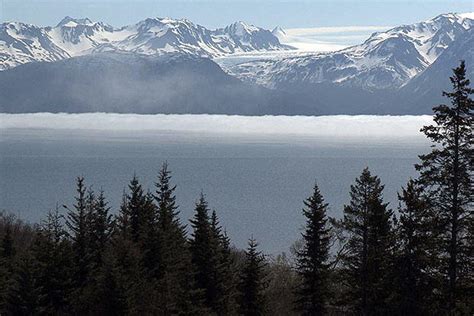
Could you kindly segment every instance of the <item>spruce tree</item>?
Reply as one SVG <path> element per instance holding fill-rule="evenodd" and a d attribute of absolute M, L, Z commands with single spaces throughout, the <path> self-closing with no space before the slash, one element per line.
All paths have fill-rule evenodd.
<path fill-rule="evenodd" d="M 118 271 L 117 271 L 113 261 L 107 257 L 95 275 L 94 282 L 94 288 L 93 307 L 94 307 L 93 312 L 98 315 L 122 315 L 127 314 L 127 309 L 126 298 L 123 289 L 119 283 Z"/>
<path fill-rule="evenodd" d="M 105 278 L 99 282 L 109 282 L 116 285 L 115 289 L 116 293 L 113 299 L 117 301 L 117 306 L 127 314 L 137 314 L 142 312 L 141 308 L 143 304 L 143 291 L 136 286 L 141 284 L 145 277 L 143 267 L 141 263 L 142 254 L 137 244 L 133 242 L 127 233 L 127 229 L 124 225 L 125 231 L 116 226 L 117 231 L 112 236 L 110 244 L 110 248 L 104 268 L 104 273 L 100 276 L 105 277 L 110 274 L 111 279 Z M 148 292 L 147 297 L 152 295 Z"/>
<path fill-rule="evenodd" d="M 142 235 L 138 230 L 138 226 L 135 221 L 133 233 L 132 234 L 131 215 L 131 205 L 130 200 L 133 191 L 137 192 L 141 190 L 131 190 L 130 196 L 124 191 L 122 197 L 119 213 L 116 219 L 110 245 L 111 261 L 104 267 L 106 275 L 109 274 L 112 278 L 111 282 L 116 284 L 116 293 L 115 298 L 120 307 L 129 314 L 143 314 L 145 306 L 142 284 L 148 275 L 143 266 L 143 252 L 141 246 L 138 242 L 139 236 Z M 135 176 L 129 184 L 129 186 L 136 187 L 138 181 L 132 181 L 137 178 Z M 148 293 L 147 298 L 152 296 L 152 293 Z"/>
<path fill-rule="evenodd" d="M 140 227 L 140 245 L 142 253 L 142 258 L 143 264 L 149 277 L 155 277 L 158 275 L 159 257 L 158 222 L 157 224 L 157 208 L 154 202 L 154 196 L 150 191 L 145 196 Z"/>
<path fill-rule="evenodd" d="M 73 263 L 70 243 L 66 237 L 66 233 L 62 224 L 62 218 L 57 209 L 49 212 L 47 218 L 37 230 L 35 239 L 31 248 L 31 254 L 34 259 L 34 264 L 35 282 L 38 293 L 38 308 L 39 314 L 52 315 L 58 315 L 70 313 L 68 298 L 72 288 L 71 284 L 72 278 L 71 272 Z"/>
<path fill-rule="evenodd" d="M 128 186 L 128 194 L 124 192 L 117 221 L 116 232 L 112 241 L 112 248 L 115 255 L 114 262 L 105 267 L 103 272 L 117 279 L 112 282 L 101 282 L 106 285 L 114 285 L 119 299 L 126 296 L 126 308 L 129 313 L 150 314 L 156 314 L 159 302 L 155 302 L 155 284 L 159 268 L 158 256 L 159 258 L 156 216 L 156 209 L 153 196 L 150 192 L 145 193 L 135 174 Z M 143 296 L 143 292 L 147 292 L 148 296 Z"/>
<path fill-rule="evenodd" d="M 190 247 L 192 262 L 195 269 L 195 286 L 204 292 L 205 303 L 208 308 L 215 312 L 217 308 L 217 281 L 218 257 L 216 239 L 211 230 L 208 205 L 206 201 L 203 192 L 195 206 L 195 213 L 194 218 L 190 221 L 193 231 L 190 241 Z"/>
<path fill-rule="evenodd" d="M 232 273 L 232 265 L 233 261 L 230 255 L 229 242 L 228 237 L 222 234 L 217 215 L 214 210 L 210 217 L 208 205 L 202 192 L 200 198 L 196 204 L 195 215 L 191 222 L 193 230 L 192 238 L 190 240 L 190 247 L 192 258 L 192 262 L 195 269 L 195 279 L 197 288 L 203 291 L 206 307 L 212 312 L 219 315 L 226 314 L 231 314 L 236 311 L 235 296 L 235 279 Z"/>
<path fill-rule="evenodd" d="M 440 105 L 433 108 L 435 124 L 423 127 L 421 131 L 433 142 L 431 153 L 419 156 L 421 161 L 416 167 L 420 174 L 419 181 L 429 192 L 438 216 L 442 238 L 442 250 L 439 256 L 445 258 L 440 267 L 440 271 L 446 271 L 444 276 L 445 284 L 443 291 L 448 313 L 454 313 L 461 301 L 469 300 L 469 295 L 461 285 L 473 282 L 464 279 L 470 275 L 459 272 L 466 270 L 472 263 L 474 259 L 467 243 L 468 228 L 473 219 L 472 207 L 474 200 L 473 190 L 474 156 L 473 148 L 474 140 L 472 131 L 474 122 L 474 103 L 470 96 L 474 91 L 469 87 L 470 81 L 466 77 L 466 68 L 463 60 L 458 68 L 453 69 L 453 75 L 450 79 L 453 87 L 452 91 L 443 93 L 450 101 L 450 105 Z"/>
<path fill-rule="evenodd" d="M 93 285 L 94 285 L 94 276 L 99 263 L 95 262 L 98 257 L 98 252 L 94 248 L 96 245 L 94 234 L 95 225 L 94 220 L 96 215 L 97 201 L 95 193 L 92 189 L 86 187 L 83 178 L 79 177 L 77 180 L 77 191 L 76 202 L 72 209 L 65 207 L 68 211 L 66 223 L 68 230 L 68 234 L 71 241 L 73 265 L 72 268 L 72 280 L 73 290 L 70 295 L 70 300 L 73 307 L 74 313 L 85 314 L 92 312 L 94 309 L 92 297 L 95 297 Z"/>
<path fill-rule="evenodd" d="M 160 312 L 158 313 L 163 315 L 176 314 L 194 314 L 198 312 L 201 307 L 200 302 L 194 292 L 195 290 L 191 257 L 188 246 L 185 228 L 179 220 L 175 194 L 174 193 L 176 186 L 171 184 L 171 173 L 168 169 L 167 163 L 164 163 L 159 173 L 156 185 L 155 199 L 157 206 L 158 248 L 158 263 L 157 288 Z"/>
<path fill-rule="evenodd" d="M 306 218 L 306 225 L 304 233 L 302 235 L 304 243 L 303 248 L 297 252 L 297 271 L 301 279 L 301 284 L 296 292 L 298 310 L 304 315 L 321 315 L 325 314 L 329 291 L 328 281 L 329 271 L 329 253 L 330 231 L 326 214 L 328 205 L 324 200 L 317 185 L 314 185 L 313 193 L 304 203 L 303 214 Z"/>
<path fill-rule="evenodd" d="M 217 267 L 215 271 L 216 293 L 216 301 L 215 310 L 218 315 L 233 315 L 237 313 L 237 289 L 238 277 L 236 265 L 231 249 L 230 243 L 230 239 L 220 225 L 215 209 L 211 215 L 210 226 L 212 239 L 211 240 L 210 248 L 215 253 L 214 255 L 217 259 Z"/>
<path fill-rule="evenodd" d="M 460 274 L 465 276 L 461 279 L 463 283 L 459 286 L 468 293 L 474 293 L 474 266 L 472 263 L 472 256 L 474 256 L 474 221 L 469 221 L 468 226 L 466 240 L 466 247 L 463 252 L 466 253 L 467 260 L 466 264 L 463 264 L 460 270 Z M 473 310 L 473 303 L 471 297 L 467 294 L 460 303 L 465 306 L 464 308 L 466 311 Z M 467 261 L 471 257 L 471 262 Z"/>
<path fill-rule="evenodd" d="M 17 265 L 14 270 L 14 283 L 9 294 L 7 313 L 10 315 L 35 315 L 39 313 L 39 290 L 35 278 L 34 263 L 29 253 L 25 253 L 18 261 Z"/>
<path fill-rule="evenodd" d="M 246 258 L 241 277 L 239 289 L 240 291 L 240 314 L 246 316 L 259 316 L 265 314 L 264 279 L 265 258 L 257 249 L 258 243 L 253 238 L 249 240 L 247 252 L 245 252 Z"/>
<path fill-rule="evenodd" d="M 138 242 L 141 237 L 140 235 L 143 224 L 143 215 L 146 201 L 142 186 L 141 185 L 138 179 L 135 175 L 130 182 L 129 187 L 130 194 L 127 198 L 128 202 L 127 209 L 128 215 L 127 213 L 130 229 L 130 233 L 131 237 L 134 242 Z"/>
<path fill-rule="evenodd" d="M 103 191 L 101 190 L 93 203 L 93 208 L 90 217 L 90 235 L 89 246 L 91 250 L 93 258 L 92 259 L 94 267 L 99 269 L 103 262 L 103 257 L 109 242 L 112 231 L 112 216 L 109 214 L 110 210 Z"/>
<path fill-rule="evenodd" d="M 83 290 L 85 300 L 89 310 L 102 315 L 113 315 L 122 310 L 121 308 L 120 295 L 113 271 L 112 261 L 110 257 L 109 249 L 111 245 L 111 235 L 113 227 L 112 218 L 109 214 L 110 210 L 103 191 L 101 191 L 97 197 L 90 192 L 88 206 L 90 207 L 89 212 L 89 244 L 90 254 L 88 283 Z"/>
<path fill-rule="evenodd" d="M 71 210 L 65 206 L 68 211 L 66 224 L 69 230 L 68 234 L 71 240 L 73 253 L 74 269 L 73 283 L 78 290 L 85 286 L 87 282 L 88 275 L 90 254 L 89 243 L 89 237 L 90 221 L 89 212 L 90 206 L 88 202 L 92 194 L 86 195 L 87 188 L 84 183 L 84 177 L 77 177 L 77 195 L 75 198 L 76 202 Z"/>
<path fill-rule="evenodd" d="M 131 240 L 129 212 L 128 207 L 128 197 L 125 188 L 122 194 L 122 198 L 118 214 L 115 220 L 116 224 L 114 227 L 113 234 L 115 237 L 119 237 L 123 240 Z"/>
<path fill-rule="evenodd" d="M 350 204 L 344 207 L 344 217 L 342 223 L 348 239 L 345 251 L 342 256 L 344 278 L 348 291 L 348 298 L 351 302 L 350 307 L 357 313 L 364 315 L 384 314 L 388 313 L 386 302 L 391 295 L 389 278 L 393 246 L 392 212 L 383 201 L 382 193 L 384 188 L 379 178 L 371 175 L 367 167 L 351 188 L 351 199 Z"/>
<path fill-rule="evenodd" d="M 397 287 L 398 294 L 396 298 L 397 313 L 401 315 L 424 315 L 429 314 L 430 310 L 434 306 L 430 305 L 430 300 L 434 286 L 430 273 L 433 269 L 433 261 L 436 254 L 432 252 L 434 240 L 430 231 L 433 224 L 430 204 L 424 193 L 423 188 L 413 180 L 410 180 L 407 185 L 398 196 L 400 202 L 399 211 L 399 222 L 397 234 L 399 243 L 397 254 L 395 270 L 397 283 L 393 285 Z"/>

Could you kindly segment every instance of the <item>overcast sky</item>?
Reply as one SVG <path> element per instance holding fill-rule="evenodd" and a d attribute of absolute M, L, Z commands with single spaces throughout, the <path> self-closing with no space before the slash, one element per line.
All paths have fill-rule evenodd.
<path fill-rule="evenodd" d="M 221 27 L 237 20 L 243 20 L 253 24 L 268 28 L 272 28 L 277 25 L 286 28 L 319 27 L 336 26 L 363 26 L 372 25 L 376 26 L 405 24 L 425 20 L 442 13 L 453 12 L 469 12 L 474 11 L 474 0 L 320 0 L 162 0 L 38 0 L 0 0 L 0 21 L 19 21 L 41 25 L 55 25 L 66 15 L 74 17 L 85 17 L 106 22 L 115 26 L 120 26 L 136 22 L 147 17 L 160 17 L 187 18 L 197 23 L 210 28 Z"/>

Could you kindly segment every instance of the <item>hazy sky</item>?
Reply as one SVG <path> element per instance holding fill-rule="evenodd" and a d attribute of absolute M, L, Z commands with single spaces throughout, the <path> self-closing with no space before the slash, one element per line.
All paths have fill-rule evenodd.
<path fill-rule="evenodd" d="M 220 27 L 237 20 L 243 20 L 262 27 L 271 28 L 278 25 L 284 28 L 338 26 L 369 25 L 396 25 L 421 21 L 442 13 L 451 12 L 469 12 L 474 11 L 474 0 L 341 0 L 176 0 L 172 1 L 168 0 L 44 0 L 0 0 L 0 21 L 19 21 L 43 25 L 54 25 L 66 15 L 77 17 L 88 17 L 94 20 L 100 20 L 116 26 L 134 23 L 144 18 L 157 16 L 161 17 L 188 18 L 193 21 L 210 28 Z"/>

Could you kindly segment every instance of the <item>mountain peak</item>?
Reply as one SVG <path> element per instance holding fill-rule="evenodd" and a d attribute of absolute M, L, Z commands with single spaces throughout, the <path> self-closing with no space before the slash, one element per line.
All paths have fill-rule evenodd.
<path fill-rule="evenodd" d="M 277 26 L 272 30 L 272 34 L 279 38 L 282 37 L 286 36 L 286 32 L 279 26 Z"/>
<path fill-rule="evenodd" d="M 240 21 L 224 29 L 210 30 L 187 19 L 177 19 L 165 17 L 154 17 L 145 19 L 136 23 L 117 28 L 101 22 L 95 22 L 88 18 L 78 18 L 66 16 L 56 26 L 40 27 L 18 23 L 9 25 L 4 23 L 0 24 L 0 71 L 33 61 L 53 61 L 65 59 L 71 57 L 92 54 L 97 52 L 126 51 L 144 55 L 167 54 L 176 52 L 194 54 L 200 56 L 215 57 L 240 52 L 287 50 L 291 48 L 281 44 L 271 32 Z M 24 34 L 31 40 L 24 41 Z"/>
<path fill-rule="evenodd" d="M 473 20 L 474 18 L 474 12 L 469 12 L 465 13 L 460 13 L 462 14 L 454 13 L 449 13 L 441 14 L 427 21 L 428 22 L 436 22 L 453 23 L 458 22 L 456 23 L 462 24 L 467 21 L 465 20 Z"/>
<path fill-rule="evenodd" d="M 243 21 L 236 21 L 227 27 L 226 29 L 228 29 L 230 33 L 232 33 L 240 37 L 247 35 L 249 35 L 255 32 L 259 31 L 259 28 Z"/>
<path fill-rule="evenodd" d="M 166 17 L 154 17 L 152 18 L 147 18 L 137 23 L 139 26 L 147 28 L 149 27 L 160 26 L 165 26 L 165 25 L 170 27 L 173 26 L 178 26 L 184 24 L 189 26 L 194 24 L 190 21 L 186 19 L 177 19 Z"/>
<path fill-rule="evenodd" d="M 60 26 L 73 27 L 79 25 L 90 25 L 94 23 L 93 21 L 86 17 L 87 18 L 73 18 L 69 16 L 67 16 L 61 20 L 58 24 L 57 26 L 60 27 Z"/>

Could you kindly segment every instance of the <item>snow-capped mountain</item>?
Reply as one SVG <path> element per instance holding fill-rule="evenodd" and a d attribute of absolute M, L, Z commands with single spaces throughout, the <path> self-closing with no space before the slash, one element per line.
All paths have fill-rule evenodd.
<path fill-rule="evenodd" d="M 186 20 L 158 19 L 147 19 L 136 24 L 116 29 L 106 24 L 85 19 L 64 18 L 56 27 L 41 27 L 19 23 L 3 23 L 0 28 L 0 72 L 0 112 L 71 112 L 98 111 L 144 113 L 208 113 L 254 115 L 411 114 L 430 114 L 432 106 L 444 101 L 440 92 L 451 88 L 448 78 L 461 59 L 465 59 L 470 79 L 474 74 L 474 15 L 444 14 L 424 22 L 396 27 L 384 32 L 374 33 L 362 44 L 331 53 L 280 52 L 271 54 L 267 51 L 287 49 L 274 36 L 284 36 L 284 30 L 277 28 L 271 32 L 239 22 L 218 30 L 210 30 Z M 260 49 L 262 53 L 226 55 L 235 52 L 255 51 Z M 207 57 L 224 55 L 213 60 Z"/>
<path fill-rule="evenodd" d="M 450 89 L 449 77 L 452 69 L 458 65 L 461 59 L 466 61 L 469 79 L 474 76 L 474 29 L 470 29 L 460 36 L 424 71 L 417 75 L 400 89 L 371 90 L 328 82 L 319 84 L 296 84 L 269 90 L 257 85 L 244 83 L 225 73 L 214 61 L 191 54 L 175 53 L 160 55 L 147 55 L 128 52 L 106 52 L 74 57 L 53 62 L 29 63 L 0 72 L 0 112 L 17 113 L 46 112 L 93 112 L 98 111 L 136 113 L 201 113 L 255 115 L 323 115 L 346 114 L 430 114 L 432 106 L 446 101 L 441 96 L 441 91 Z"/>
<path fill-rule="evenodd" d="M 222 29 L 217 29 L 216 34 L 219 38 L 224 40 L 229 39 L 230 43 L 226 45 L 231 52 L 239 51 L 244 52 L 263 50 L 268 51 L 279 50 L 282 48 L 287 49 L 291 49 L 291 46 L 281 45 L 277 37 L 270 31 L 247 24 L 244 22 L 240 21 L 232 24 Z"/>
<path fill-rule="evenodd" d="M 281 40 L 281 39 L 286 37 L 287 35 L 285 31 L 280 27 L 279 26 L 275 27 L 272 31 L 272 34 L 276 36 L 277 38 Z"/>
<path fill-rule="evenodd" d="M 93 22 L 87 18 L 81 19 L 74 19 L 70 17 L 66 17 L 53 28 L 50 27 L 46 28 L 47 33 L 55 44 L 68 53 L 69 56 L 77 56 L 87 54 L 90 50 L 103 44 L 118 40 L 125 36 L 122 34 L 117 34 L 112 26 L 99 22 Z"/>
<path fill-rule="evenodd" d="M 0 24 L 0 70 L 6 69 L 32 61 L 51 61 L 98 52 L 109 51 L 126 51 L 149 55 L 176 52 L 190 53 L 201 56 L 213 57 L 238 52 L 284 50 L 293 49 L 280 43 L 277 37 L 267 30 L 241 22 L 237 22 L 224 28 L 211 30 L 185 19 L 151 18 L 138 22 L 137 24 L 116 28 L 101 22 L 94 22 L 87 18 L 77 19 L 66 17 L 54 27 L 39 27 L 25 23 L 11 22 Z"/>
<path fill-rule="evenodd" d="M 284 85 L 305 83 L 310 84 L 330 83 L 360 87 L 370 90 L 392 88 L 397 88 L 404 85 L 412 78 L 423 71 L 436 60 L 449 45 L 473 26 L 474 20 L 468 16 L 456 14 L 443 14 L 424 22 L 396 27 L 384 32 L 374 33 L 362 44 L 350 47 L 336 52 L 312 54 L 301 56 L 290 57 L 278 60 L 261 60 L 242 63 L 229 70 L 239 78 L 274 88 Z M 277 29 L 274 33 L 282 33 Z"/>
<path fill-rule="evenodd" d="M 399 94 L 401 98 L 399 104 L 403 105 L 406 109 L 401 109 L 407 112 L 411 109 L 423 110 L 427 112 L 431 109 L 433 105 L 444 103 L 448 100 L 443 97 L 441 91 L 449 91 L 451 88 L 451 83 L 448 77 L 452 76 L 452 69 L 459 65 L 459 60 L 464 60 L 466 64 L 466 75 L 470 80 L 474 79 L 474 27 L 461 36 L 454 42 L 450 44 L 433 64 L 423 72 L 416 76 L 399 90 Z"/>
<path fill-rule="evenodd" d="M 148 54 L 154 54 L 162 52 L 180 52 L 191 53 L 203 56 L 213 57 L 237 52 L 260 51 L 282 50 L 291 49 L 291 47 L 280 44 L 279 40 L 269 31 L 261 28 L 249 25 L 243 22 L 237 22 L 224 28 L 215 30 L 209 30 L 202 26 L 196 25 L 190 21 L 185 19 L 177 20 L 156 18 L 143 20 L 137 24 L 120 29 L 117 33 L 125 33 L 130 34 L 124 39 L 112 45 L 122 50 Z"/>
<path fill-rule="evenodd" d="M 0 70 L 7 69 L 22 64 L 34 61 L 54 61 L 70 57 L 70 55 L 56 44 L 48 33 L 47 29 L 37 27 L 33 25 L 21 23 L 4 23 L 0 25 Z"/>

